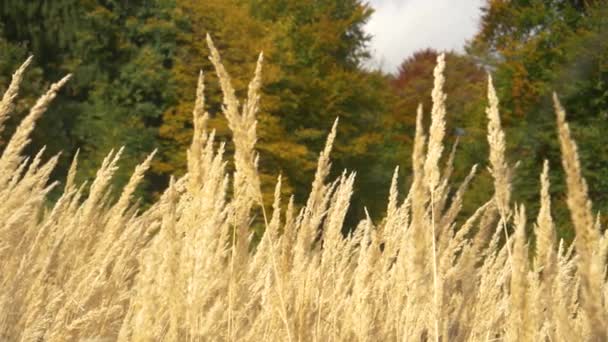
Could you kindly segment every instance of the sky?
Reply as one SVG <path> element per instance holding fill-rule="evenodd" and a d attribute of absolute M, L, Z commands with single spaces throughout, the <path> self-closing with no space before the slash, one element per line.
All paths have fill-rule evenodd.
<path fill-rule="evenodd" d="M 472 38 L 477 30 L 480 13 L 480 8 L 485 1 L 481 0 L 367 0 L 375 11 L 366 26 L 366 31 L 372 35 L 371 47 L 373 58 L 369 66 L 380 67 L 387 72 L 395 72 L 402 61 L 417 51 L 426 48 L 433 48 L 437 50 L 451 50 L 462 51 L 466 40 Z"/>

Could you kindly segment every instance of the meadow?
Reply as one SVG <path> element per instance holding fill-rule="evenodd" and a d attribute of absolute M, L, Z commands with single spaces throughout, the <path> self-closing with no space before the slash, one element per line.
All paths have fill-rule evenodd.
<path fill-rule="evenodd" d="M 545 164 L 539 178 L 540 211 L 532 227 L 527 227 L 526 207 L 512 200 L 512 178 L 517 169 L 505 156 L 506 137 L 500 121 L 500 104 L 489 76 L 487 88 L 487 123 L 488 163 L 493 180 L 492 198 L 464 220 L 459 220 L 465 194 L 478 173 L 476 164 L 461 184 L 451 181 L 457 147 L 448 152 L 444 144 L 446 130 L 445 57 L 440 54 L 435 68 L 432 107 L 428 113 L 419 106 L 412 158 L 411 185 L 399 180 L 397 169 L 390 185 L 386 215 L 380 221 L 364 216 L 350 234 L 342 234 L 357 173 L 349 170 L 330 180 L 332 145 L 341 128 L 337 119 L 328 135 L 304 206 L 282 196 L 279 174 L 272 206 L 264 205 L 258 168 L 256 117 L 259 108 L 263 58 L 261 54 L 245 99 L 239 100 L 212 40 L 206 38 L 223 95 L 222 115 L 227 119 L 234 146 L 234 172 L 228 172 L 224 145 L 207 126 L 209 115 L 205 109 L 205 77 L 200 73 L 192 119 L 194 131 L 187 155 L 187 175 L 173 179 L 157 201 L 143 209 L 134 195 L 154 157 L 154 152 L 137 166 L 117 199 L 109 188 L 123 149 L 108 154 L 91 183 L 76 183 L 78 159 L 74 158 L 64 183 L 49 181 L 60 156 L 46 157 L 43 151 L 27 159 L 24 152 L 36 123 L 70 77 L 62 78 L 40 97 L 14 131 L 0 158 L 0 341 L 478 341 L 607 341 L 608 335 L 606 264 L 608 249 L 608 234 L 592 209 L 577 150 L 558 96 L 553 95 L 562 165 Z M 576 237 L 570 246 L 557 239 L 552 215 L 549 174 L 562 172 L 567 183 L 566 198 Z M 14 107 L 30 58 L 16 71 L 0 103 L 0 124 L 6 122 Z M 261 240 L 254 243 L 251 225 L 261 221 L 265 227 Z M 49 206 L 48 193 L 57 188 L 64 189 L 58 199 Z M 424 116 L 430 116 L 430 127 L 424 127 Z"/>

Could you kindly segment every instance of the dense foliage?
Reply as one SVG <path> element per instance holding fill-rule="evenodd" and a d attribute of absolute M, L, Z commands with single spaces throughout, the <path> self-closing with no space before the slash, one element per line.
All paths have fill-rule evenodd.
<path fill-rule="evenodd" d="M 552 116 L 551 94 L 555 91 L 560 95 L 567 110 L 572 113 L 571 124 L 575 135 L 580 142 L 581 157 L 585 166 L 583 171 L 589 182 L 591 196 L 596 204 L 595 209 L 604 212 L 608 209 L 608 184 L 606 138 L 602 132 L 608 129 L 606 110 L 608 106 L 608 44 L 606 38 L 608 30 L 608 3 L 604 1 L 552 0 L 513 1 L 505 0 L 488 1 L 483 10 L 480 31 L 468 46 L 469 53 L 484 61 L 492 69 L 504 110 L 504 120 L 508 133 L 513 137 L 510 150 L 522 163 L 515 179 L 516 198 L 527 203 L 534 203 L 538 198 L 533 189 L 538 185 L 537 177 L 532 176 L 539 173 L 542 160 L 548 158 L 552 165 L 559 165 L 559 153 Z M 561 236 L 572 238 L 572 230 L 567 224 L 567 210 L 563 197 L 556 204 L 557 219 Z M 565 185 L 563 178 L 555 175 L 555 191 L 560 191 Z"/>
<path fill-rule="evenodd" d="M 3 2 L 0 8 L 4 39 L 16 46 L 22 46 L 21 61 L 29 54 L 35 55 L 35 64 L 41 68 L 45 80 L 53 80 L 66 73 L 75 74 L 65 91 L 71 96 L 62 97 L 50 110 L 50 114 L 40 122 L 41 129 L 32 150 L 46 145 L 50 153 L 64 152 L 60 169 L 65 171 L 78 147 L 83 158 L 81 175 L 88 178 L 93 176 L 99 162 L 120 140 L 125 146 L 125 158 L 117 178 L 119 185 L 126 182 L 129 169 L 135 165 L 135 161 L 156 148 L 157 127 L 165 109 L 175 98 L 171 69 L 176 47 L 175 39 L 179 24 L 174 3 L 170 1 L 38 1 L 28 2 L 11 0 Z"/>
<path fill-rule="evenodd" d="M 258 52 L 263 51 L 266 68 L 262 81 L 258 133 L 259 168 L 265 204 L 272 202 L 275 173 L 283 174 L 283 194 L 294 194 L 297 207 L 303 205 L 315 170 L 317 151 L 324 145 L 324 134 L 337 116 L 341 119 L 335 148 L 334 173 L 344 168 L 360 170 L 355 187 L 357 194 L 346 219 L 351 227 L 369 209 L 377 219 L 384 207 L 389 178 L 395 165 L 400 165 L 400 175 L 411 182 L 411 152 L 418 103 L 429 109 L 432 72 L 438 51 L 422 50 L 405 59 L 394 76 L 364 67 L 369 55 L 369 37 L 364 28 L 374 10 L 363 1 L 237 0 L 82 0 L 36 1 L 6 0 L 0 6 L 0 80 L 7 80 L 6 76 L 31 54 L 35 56 L 22 90 L 23 100 L 6 126 L 13 128 L 40 92 L 33 84 L 44 85 L 68 72 L 75 75 L 60 97 L 41 120 L 26 153 L 32 155 L 45 145 L 48 153 L 63 152 L 52 178 L 61 179 L 78 149 L 82 160 L 77 179 L 84 180 L 94 175 L 102 157 L 118 144 L 126 147 L 114 185 L 124 185 L 135 162 L 155 149 L 159 149 L 140 194 L 148 205 L 161 194 L 172 174 L 181 175 L 186 171 L 186 149 L 194 132 L 190 119 L 198 73 L 202 70 L 208 79 L 206 108 L 210 114 L 209 124 L 220 141 L 227 141 L 227 154 L 234 154 L 227 121 L 221 114 L 223 99 L 203 39 L 207 33 L 216 39 L 238 96 L 247 94 L 247 80 L 253 74 Z M 551 0 L 489 0 L 485 3 L 478 33 L 468 44 L 465 55 L 449 51 L 447 58 L 448 145 L 460 140 L 454 176 L 461 180 L 468 172 L 466 165 L 477 163 L 481 169 L 479 180 L 468 194 L 466 213 L 487 200 L 490 175 L 485 169 L 484 90 L 485 72 L 492 72 L 503 107 L 503 122 L 510 137 L 509 154 L 521 162 L 514 178 L 514 197 L 538 211 L 537 174 L 545 157 L 555 166 L 559 161 L 550 96 L 555 89 L 572 115 L 572 129 L 580 144 L 580 153 L 596 210 L 608 211 L 608 158 L 596 158 L 608 154 L 606 140 L 608 96 L 608 45 L 605 1 Z M 557 198 L 555 207 L 560 237 L 573 238 L 564 198 Z M 565 187 L 563 177 L 552 175 L 556 192 Z M 10 130 L 5 129 L 0 144 L 4 144 Z"/>

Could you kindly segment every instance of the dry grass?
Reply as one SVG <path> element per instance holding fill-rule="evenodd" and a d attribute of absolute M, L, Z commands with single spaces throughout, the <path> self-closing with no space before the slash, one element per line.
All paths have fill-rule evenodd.
<path fill-rule="evenodd" d="M 133 176 L 116 202 L 110 199 L 108 188 L 121 151 L 108 155 L 84 197 L 86 185 L 73 182 L 77 163 L 74 159 L 62 196 L 48 209 L 44 198 L 55 184 L 48 184 L 57 156 L 44 163 L 40 154 L 30 161 L 21 155 L 36 121 L 68 78 L 54 84 L 20 125 L 0 158 L 0 341 L 193 341 L 197 340 L 286 341 L 606 341 L 608 288 L 605 275 L 608 238 L 593 216 L 574 141 L 570 135 L 563 108 L 556 99 L 557 120 L 568 187 L 568 202 L 576 232 L 575 252 L 556 241 L 549 192 L 548 164 L 541 175 L 541 209 L 534 228 L 538 243 L 533 261 L 529 257 L 525 207 L 510 201 L 512 169 L 504 156 L 505 136 L 499 122 L 498 103 L 490 78 L 488 117 L 489 164 L 496 183 L 493 197 L 461 225 L 456 222 L 468 184 L 474 180 L 476 166 L 456 191 L 449 190 L 453 153 L 444 167 L 440 165 L 444 148 L 446 96 L 443 92 L 444 57 L 438 59 L 429 133 L 425 136 L 420 107 L 413 157 L 413 182 L 408 193 L 400 196 L 396 171 L 391 185 L 386 217 L 379 223 L 363 217 L 356 230 L 346 237 L 341 234 L 356 175 L 345 171 L 338 179 L 328 180 L 331 148 L 338 129 L 335 122 L 321 156 L 307 204 L 298 210 L 291 199 L 285 206 L 280 195 L 281 182 L 278 178 L 273 208 L 263 208 L 257 168 L 255 117 L 258 105 L 262 60 L 261 55 L 245 103 L 240 106 L 218 53 L 209 38 L 212 62 L 219 76 L 225 97 L 223 110 L 232 131 L 235 148 L 235 174 L 227 174 L 223 145 L 215 142 L 214 133 L 207 131 L 202 72 L 199 80 L 193 117 L 194 135 L 188 153 L 188 174 L 172 181 L 160 200 L 142 213 L 132 202 L 132 196 L 150 163 L 151 156 L 133 171 Z M 0 124 L 10 114 L 27 61 L 17 72 L 0 105 Z M 256 210 L 261 209 L 267 229 L 258 245 L 252 247 L 250 226 Z M 501 243 L 509 229 L 515 232 Z"/>

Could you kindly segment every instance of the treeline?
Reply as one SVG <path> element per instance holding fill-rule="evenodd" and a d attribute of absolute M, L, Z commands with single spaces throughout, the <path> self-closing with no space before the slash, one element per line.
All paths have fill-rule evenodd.
<path fill-rule="evenodd" d="M 206 79 L 207 109 L 211 116 L 210 124 L 222 141 L 228 141 L 229 129 L 221 113 L 222 101 L 218 82 L 207 57 L 206 34 L 214 37 L 239 96 L 245 94 L 261 50 L 265 67 L 258 127 L 260 160 L 263 188 L 270 202 L 277 173 L 283 174 L 283 192 L 294 195 L 297 204 L 305 201 L 318 156 L 333 121 L 339 116 L 338 138 L 335 144 L 333 173 L 345 169 L 358 170 L 356 194 L 349 217 L 362 218 L 366 207 L 373 213 L 382 213 L 394 167 L 399 164 L 401 176 L 408 181 L 416 110 L 420 102 L 428 113 L 437 51 L 423 50 L 404 60 L 396 75 L 366 68 L 370 37 L 363 29 L 374 10 L 362 0 L 126 0 L 4 0 L 0 6 L 0 87 L 6 87 L 10 73 L 32 53 L 35 57 L 35 67 L 28 72 L 23 97 L 14 120 L 2 134 L 7 137 L 43 87 L 67 73 L 75 74 L 35 130 L 31 153 L 46 145 L 48 155 L 63 152 L 57 174 L 62 176 L 79 149 L 80 180 L 91 178 L 105 155 L 113 148 L 126 146 L 115 185 L 124 184 L 133 167 L 155 148 L 159 150 L 140 196 L 149 201 L 165 188 L 169 175 L 183 173 L 192 132 L 191 115 L 199 70 L 203 70 Z M 463 178 L 473 164 L 480 163 L 478 179 L 466 202 L 473 209 L 489 198 L 490 179 L 483 162 L 486 158 L 485 120 L 487 70 L 491 72 L 497 86 L 513 162 L 521 160 L 515 179 L 516 200 L 537 204 L 539 164 L 547 157 L 556 170 L 560 159 L 549 97 L 554 90 L 559 93 L 569 113 L 593 199 L 601 211 L 608 208 L 608 142 L 603 133 L 608 126 L 608 62 L 606 5 L 605 1 L 545 0 L 519 1 L 496 0 L 486 2 L 478 34 L 467 45 L 465 54 L 447 52 L 448 138 L 453 145 L 459 140 L 454 173 Z M 567 217 L 563 198 L 557 198 L 555 211 L 559 221 Z M 560 174 L 552 174 L 553 191 L 564 193 Z M 561 237 L 572 237 L 565 223 L 560 230 Z"/>

